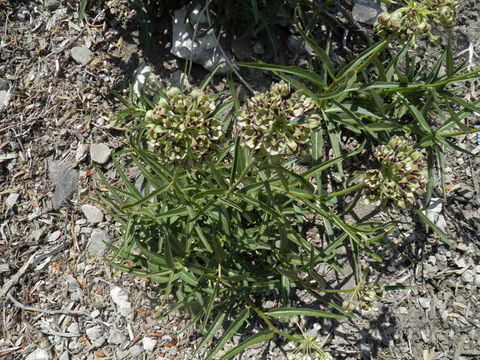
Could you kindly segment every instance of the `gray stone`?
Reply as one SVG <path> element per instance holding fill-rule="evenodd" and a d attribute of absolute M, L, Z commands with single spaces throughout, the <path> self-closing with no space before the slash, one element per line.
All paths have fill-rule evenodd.
<path fill-rule="evenodd" d="M 231 46 L 232 51 L 238 60 L 244 60 L 249 58 L 253 56 L 254 54 L 252 48 L 251 41 L 247 39 L 236 39 L 232 41 Z"/>
<path fill-rule="evenodd" d="M 76 46 L 71 49 L 71 54 L 72 58 L 80 64 L 83 65 L 87 65 L 91 60 L 93 56 L 93 53 L 85 46 Z"/>
<path fill-rule="evenodd" d="M 67 329 L 68 334 L 69 333 L 78 335 L 79 333 L 79 326 L 77 322 L 70 324 Z"/>
<path fill-rule="evenodd" d="M 153 352 L 157 342 L 157 340 L 148 337 L 144 337 L 142 340 L 142 344 L 145 351 L 149 352 Z"/>
<path fill-rule="evenodd" d="M 0 263 L 0 273 L 5 272 L 9 272 L 10 270 L 9 264 L 7 263 Z"/>
<path fill-rule="evenodd" d="M 17 201 L 19 197 L 19 194 L 17 193 L 10 193 L 5 202 L 5 205 L 10 209 L 14 206 Z"/>
<path fill-rule="evenodd" d="M 117 306 L 118 311 L 122 316 L 126 317 L 130 316 L 133 312 L 131 305 L 131 304 L 128 300 L 128 294 L 121 288 L 117 286 L 115 286 L 111 289 L 110 294 L 112 300 Z"/>
<path fill-rule="evenodd" d="M 257 55 L 262 55 L 266 53 L 265 49 L 261 43 L 257 42 L 255 42 L 255 43 L 252 47 L 252 49 L 253 53 Z"/>
<path fill-rule="evenodd" d="M 463 268 L 467 267 L 467 265 L 464 258 L 463 257 L 459 257 L 455 259 L 454 262 L 456 266 L 463 269 Z"/>
<path fill-rule="evenodd" d="M 68 351 L 65 351 L 63 352 L 59 355 L 58 360 L 70 360 L 70 355 Z"/>
<path fill-rule="evenodd" d="M 38 348 L 35 350 L 26 357 L 25 356 L 25 360 L 49 360 L 51 359 L 51 355 L 49 351 L 45 349 L 42 349 Z"/>
<path fill-rule="evenodd" d="M 100 327 L 92 327 L 87 329 L 86 330 L 86 334 L 90 341 L 93 342 L 102 336 L 103 332 L 103 329 Z"/>
<path fill-rule="evenodd" d="M 6 80 L 2 78 L 0 78 L 0 90 L 8 90 L 9 88 L 9 82 Z"/>
<path fill-rule="evenodd" d="M 141 64 L 134 72 L 134 82 L 133 89 L 136 96 L 140 97 L 142 93 L 142 90 L 145 84 L 145 83 L 152 73 L 152 71 L 151 67 L 145 64 Z"/>
<path fill-rule="evenodd" d="M 52 205 L 54 210 L 58 210 L 63 204 L 65 200 L 70 198 L 76 190 L 78 185 L 78 172 L 70 167 L 67 163 L 59 161 L 55 162 L 51 161 L 49 163 L 49 180 L 55 184 L 55 190 L 52 199 Z"/>
<path fill-rule="evenodd" d="M 418 300 L 423 309 L 429 309 L 430 307 L 430 299 L 426 298 L 419 298 Z"/>
<path fill-rule="evenodd" d="M 10 98 L 10 90 L 0 90 L 0 110 L 7 106 Z"/>
<path fill-rule="evenodd" d="M 90 256 L 97 257 L 101 257 L 103 256 L 105 252 L 107 247 L 106 244 L 109 240 L 104 231 L 99 229 L 95 229 L 92 233 L 87 247 L 87 251 Z"/>
<path fill-rule="evenodd" d="M 54 10 L 59 7 L 60 4 L 58 0 L 44 0 L 44 2 L 43 3 L 46 8 L 50 10 Z"/>
<path fill-rule="evenodd" d="M 373 25 L 376 21 L 377 16 L 384 11 L 384 8 L 379 0 L 355 0 L 352 12 L 353 19 L 359 22 L 368 24 Z"/>
<path fill-rule="evenodd" d="M 98 144 L 92 144 L 90 147 L 90 156 L 92 161 L 99 164 L 104 164 L 109 160 L 112 150 L 105 144 L 102 143 Z"/>
<path fill-rule="evenodd" d="M 96 206 L 88 204 L 81 205 L 81 209 L 87 220 L 89 223 L 94 224 L 99 223 L 103 221 L 104 215 L 102 211 L 98 208 Z"/>
<path fill-rule="evenodd" d="M 461 183 L 459 187 L 455 189 L 454 194 L 455 194 L 455 198 L 459 201 L 467 203 L 471 201 L 474 197 L 475 193 L 474 189 L 469 186 Z"/>
<path fill-rule="evenodd" d="M 60 238 L 61 234 L 61 230 L 57 230 L 55 231 L 49 235 L 48 240 L 50 242 L 54 242 Z"/>
<path fill-rule="evenodd" d="M 181 88 L 182 87 L 186 88 L 190 87 L 190 84 L 184 72 L 180 70 L 176 70 L 170 75 L 169 80 L 172 86 Z"/>
<path fill-rule="evenodd" d="M 171 53 L 178 57 L 192 61 L 203 66 L 206 70 L 210 71 L 217 65 L 222 64 L 218 70 L 218 73 L 226 73 L 225 59 L 218 47 L 218 38 L 211 32 L 201 36 L 197 35 L 206 29 L 197 29 L 196 34 L 190 20 L 187 16 L 187 12 L 186 7 L 182 7 L 174 12 L 174 17 L 172 27 L 172 46 Z"/>
<path fill-rule="evenodd" d="M 129 349 L 129 353 L 131 357 L 132 358 L 136 358 L 140 357 L 143 353 L 143 348 L 138 345 L 134 345 Z"/>
<path fill-rule="evenodd" d="M 107 339 L 106 340 L 105 336 L 102 336 L 98 338 L 92 343 L 92 347 L 96 348 L 100 348 L 101 347 L 106 343 Z"/>
<path fill-rule="evenodd" d="M 120 332 L 116 330 L 111 330 L 107 341 L 110 344 L 118 345 L 123 343 L 127 341 L 127 339 L 125 335 L 124 335 Z"/>
<path fill-rule="evenodd" d="M 480 274 L 475 274 L 474 279 L 474 281 L 476 285 L 480 285 Z"/>
<path fill-rule="evenodd" d="M 301 36 L 291 34 L 287 39 L 287 48 L 293 53 L 301 53 L 308 52 L 311 56 L 313 53 L 313 51 L 308 44 L 306 44 Z"/>
<path fill-rule="evenodd" d="M 466 283 L 473 283 L 475 280 L 474 274 L 472 270 L 467 270 L 463 272 L 462 276 L 461 276 L 463 281 Z"/>

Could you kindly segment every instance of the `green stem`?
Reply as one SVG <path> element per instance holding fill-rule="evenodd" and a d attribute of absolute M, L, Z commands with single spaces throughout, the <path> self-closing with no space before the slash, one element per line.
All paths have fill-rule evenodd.
<path fill-rule="evenodd" d="M 225 195 L 227 196 L 231 194 L 244 179 L 252 167 L 257 162 L 256 159 L 252 159 L 245 167 L 237 180 L 236 180 L 234 184 L 232 184 L 228 190 Z"/>
<path fill-rule="evenodd" d="M 294 336 L 286 333 L 280 330 L 271 323 L 271 322 L 263 312 L 256 307 L 254 305 L 248 298 L 247 300 L 247 304 L 248 302 L 250 308 L 254 310 L 259 316 L 267 325 L 272 331 L 281 336 L 291 341 L 297 342 L 301 342 L 305 339 L 304 338 L 299 336 Z"/>
<path fill-rule="evenodd" d="M 326 200 L 340 196 L 342 196 L 351 192 L 353 192 L 364 187 L 365 185 L 366 184 L 361 182 L 357 184 L 350 187 L 337 192 L 331 193 L 327 195 L 323 196 L 320 196 L 321 199 L 325 199 Z"/>
<path fill-rule="evenodd" d="M 449 137 L 462 135 L 467 134 L 476 133 L 480 132 L 480 129 L 470 129 L 472 130 L 464 131 L 459 131 L 450 133 L 446 133 L 438 134 L 436 135 L 443 137 Z"/>

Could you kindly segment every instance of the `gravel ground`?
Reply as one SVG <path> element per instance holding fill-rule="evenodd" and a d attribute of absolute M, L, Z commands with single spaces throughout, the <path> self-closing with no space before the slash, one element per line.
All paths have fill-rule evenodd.
<path fill-rule="evenodd" d="M 108 267 L 102 257 L 109 254 L 103 242 L 115 239 L 115 229 L 110 217 L 93 205 L 91 199 L 105 190 L 97 173 L 97 168 L 113 181 L 117 178 L 111 162 L 111 153 L 124 147 L 123 129 L 112 128 L 110 121 L 121 107 L 110 93 L 111 88 L 125 94 L 133 72 L 143 61 L 149 62 L 160 77 L 167 78 L 183 68 L 183 63 L 170 55 L 169 20 L 157 23 L 157 49 L 153 56 L 144 56 L 139 44 L 136 16 L 127 0 L 107 2 L 87 13 L 88 24 L 80 26 L 76 20 L 77 1 L 42 0 L 21 2 L 0 0 L 0 104 L 9 96 L 8 104 L 0 113 L 0 255 L 0 358 L 11 359 L 189 359 L 200 336 L 191 330 L 178 334 L 189 320 L 176 312 L 167 316 L 154 286 L 145 280 L 129 277 Z M 414 285 L 416 290 L 387 292 L 381 297 L 373 297 L 351 322 L 303 322 L 304 330 L 315 333 L 335 359 L 480 359 L 480 225 L 479 158 L 470 158 L 460 153 L 450 153 L 446 170 L 448 203 L 436 208 L 456 248 L 448 249 L 406 214 L 395 214 L 400 231 L 391 241 L 397 245 L 381 250 L 386 262 L 372 265 L 374 281 L 391 285 Z M 461 0 L 458 25 L 456 30 L 458 51 L 480 44 L 480 3 L 476 0 Z M 285 359 L 288 345 L 273 341 L 240 355 L 237 359 Z M 476 135 L 456 138 L 456 144 L 471 151 L 480 151 Z M 472 83 L 462 90 L 465 97 L 475 101 L 479 93 Z M 345 261 L 346 281 L 338 285 L 346 287 L 352 285 L 350 265 Z M 374 210 L 364 206 L 357 209 L 357 217 L 369 216 Z M 267 78 L 256 75 L 256 87 L 262 87 Z M 203 72 L 195 67 L 192 80 L 201 79 Z M 480 124 L 480 116 L 469 119 L 470 125 Z M 472 66 L 480 66 L 480 58 L 472 56 Z M 215 88 L 222 88 L 223 79 L 216 79 Z"/>

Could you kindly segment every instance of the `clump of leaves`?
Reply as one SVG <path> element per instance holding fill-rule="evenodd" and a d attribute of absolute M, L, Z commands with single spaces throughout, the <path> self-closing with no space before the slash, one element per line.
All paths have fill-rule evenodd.
<path fill-rule="evenodd" d="M 401 41 L 407 42 L 411 40 L 414 42 L 418 38 L 427 36 L 432 43 L 438 42 L 439 38 L 431 33 L 431 23 L 437 23 L 446 28 L 451 28 L 454 24 L 455 14 L 457 6 L 456 0 L 425 0 L 418 2 L 414 0 L 401 0 L 400 2 L 388 0 L 387 4 L 394 4 L 401 7 L 392 12 L 383 13 L 378 16 L 375 28 L 380 36 L 386 37 L 392 33 Z"/>
<path fill-rule="evenodd" d="M 131 104 L 132 110 L 127 113 L 142 117 L 137 133 L 129 137 L 130 148 L 114 155 L 114 162 L 123 185 L 117 188 L 107 183 L 111 196 L 103 198 L 102 202 L 119 223 L 122 242 L 120 246 L 110 246 L 116 255 L 108 262 L 115 268 L 162 284 L 165 297 L 175 298 L 176 308 L 190 313 L 193 322 L 204 334 L 197 353 L 228 323 L 228 327 L 206 359 L 212 359 L 254 314 L 264 321 L 266 329 L 250 337 L 222 357 L 228 359 L 252 345 L 270 339 L 276 334 L 299 344 L 300 349 L 313 347 L 313 339 L 283 330 L 276 319 L 294 316 L 309 316 L 342 319 L 352 315 L 340 306 L 327 300 L 322 293 L 325 283 L 315 269 L 319 264 L 326 263 L 336 269 L 336 248 L 347 241 L 351 243 L 357 256 L 360 250 L 379 261 L 380 259 L 369 246 L 370 239 L 379 239 L 391 225 L 371 223 L 348 225 L 329 201 L 356 189 L 347 188 L 340 192 L 320 195 L 312 182 L 325 171 L 362 151 L 363 146 L 333 159 L 319 163 L 305 171 L 292 171 L 290 156 L 308 153 L 318 146 L 317 140 L 309 142 L 319 124 L 308 118 L 317 109 L 311 99 L 298 91 L 292 93 L 286 83 L 280 82 L 263 94 L 257 93 L 242 106 L 238 106 L 238 114 L 216 117 L 221 106 L 215 98 L 199 89 L 159 89 L 153 100 L 143 102 L 144 110 Z M 313 213 L 321 216 L 328 225 L 329 245 L 325 247 L 313 246 L 306 237 L 306 217 Z M 292 296 L 299 290 L 307 291 L 326 307 L 318 309 L 292 307 Z M 258 301 L 269 295 L 278 297 L 279 307 L 264 310 Z M 298 142 L 295 146 L 278 146 L 280 136 L 287 136 Z M 256 125 L 259 132 L 252 147 L 248 142 Z M 135 180 L 126 174 L 138 174 Z"/>

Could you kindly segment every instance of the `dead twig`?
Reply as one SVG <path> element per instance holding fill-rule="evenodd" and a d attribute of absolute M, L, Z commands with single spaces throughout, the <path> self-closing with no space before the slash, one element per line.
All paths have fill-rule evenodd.
<path fill-rule="evenodd" d="M 81 316 L 82 317 L 86 317 L 95 322 L 111 329 L 118 330 L 108 323 L 95 318 L 90 314 L 84 311 L 80 311 L 61 309 L 60 310 L 42 309 L 24 305 L 14 298 L 11 294 L 11 292 L 7 293 L 7 298 L 11 301 L 13 305 L 21 309 L 21 310 L 34 312 L 47 314 L 52 315 L 64 315 L 77 317 Z"/>
<path fill-rule="evenodd" d="M 17 272 L 17 273 L 5 282 L 0 291 L 0 300 L 2 300 L 12 287 L 16 284 L 26 271 L 30 265 L 34 260 L 36 256 L 37 252 L 33 254 Z"/>

